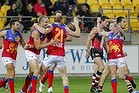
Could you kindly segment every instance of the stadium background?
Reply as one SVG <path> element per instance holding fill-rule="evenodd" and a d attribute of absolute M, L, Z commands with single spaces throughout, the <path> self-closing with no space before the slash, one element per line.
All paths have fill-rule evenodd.
<path fill-rule="evenodd" d="M 124 44 L 124 49 L 128 54 L 127 58 L 127 62 L 131 71 L 131 74 L 135 75 L 136 77 L 137 82 L 139 81 L 139 0 L 77 0 L 78 8 L 81 8 L 82 4 L 87 3 L 90 5 L 90 10 L 92 14 L 92 16 L 90 17 L 85 17 L 86 18 L 90 19 L 93 23 L 94 24 L 95 24 L 95 20 L 98 15 L 105 15 L 111 18 L 109 19 L 112 20 L 119 16 L 123 16 L 127 18 L 127 26 L 125 30 L 126 38 L 126 40 Z M 85 79 L 88 84 L 84 86 L 88 86 L 86 90 L 87 91 L 89 90 L 90 84 L 90 78 L 93 72 L 94 72 L 93 67 L 93 62 L 91 61 L 91 57 L 90 59 L 86 59 L 85 56 L 85 52 L 86 46 L 85 48 L 87 37 L 89 34 L 85 29 L 81 29 L 81 38 L 77 39 L 73 38 L 72 42 L 68 43 L 66 43 L 66 58 L 68 69 L 68 75 L 72 77 L 69 78 L 73 81 L 75 78 L 75 82 L 79 79 L 81 79 L 78 83 L 83 80 L 84 81 Z M 24 54 L 24 50 L 23 50 L 20 45 L 18 51 L 19 51 L 18 56 L 16 70 L 16 77 L 24 77 L 26 76 L 28 72 L 26 60 Z M 19 18 L 18 16 L 8 16 L 0 15 L 0 27 L 2 28 L 4 25 L 2 21 L 6 18 Z M 0 77 L 4 76 L 6 72 L 2 62 L 0 61 Z M 110 85 L 108 84 L 107 83 L 105 88 L 106 93 L 110 93 L 110 91 L 109 89 Z M 26 42 L 30 33 L 24 33 L 24 30 L 23 33 L 23 37 L 24 35 Z M 21 88 L 22 84 L 22 83 L 18 85 L 20 86 L 16 86 L 16 90 L 18 91 Z M 75 91 L 71 93 L 88 93 L 86 92 L 77 92 L 80 90 L 73 90 Z M 53 15 L 48 17 L 50 18 L 50 23 L 54 22 L 53 21 Z M 44 51 L 42 51 L 41 56 L 41 60 L 42 60 L 44 55 Z M 83 17 L 81 17 L 81 22 L 84 23 L 84 17 Z M 18 78 L 16 79 L 23 82 L 23 78 Z M 60 76 L 59 75 L 56 69 L 55 74 L 56 76 Z M 65 21 L 67 17 L 71 18 L 73 17 L 65 16 L 64 15 L 64 19 Z M 1 90 L 0 88 L 0 93 L 5 93 L 3 89 Z M 20 17 L 20 18 L 27 18 L 25 17 L 27 16 L 20 16 Z M 57 0 L 52 0 L 53 4 Z M 135 90 L 139 90 L 139 88 L 138 86 L 137 89 Z M 32 18 L 30 15 L 28 18 Z M 85 91 L 83 90 L 79 88 L 81 91 Z M 8 28 L 7 26 L 3 28 Z M 74 78 L 73 76 L 78 76 Z M 77 84 L 72 83 L 74 84 L 72 86 Z M 62 93 L 60 92 L 55 92 L 58 93 Z M 58 79 L 55 80 L 59 80 L 59 77 Z M 86 78 L 83 77 L 86 76 Z M 17 87 L 21 86 L 20 87 L 20 88 Z M 82 77 L 77 77 L 80 76 Z M 137 83 L 138 85 L 139 86 L 139 84 Z M 80 85 L 83 86 L 85 85 Z"/>

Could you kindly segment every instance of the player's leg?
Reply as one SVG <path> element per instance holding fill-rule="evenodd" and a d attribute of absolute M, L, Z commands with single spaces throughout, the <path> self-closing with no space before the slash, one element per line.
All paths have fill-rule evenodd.
<path fill-rule="evenodd" d="M 108 77 L 110 73 L 109 70 L 108 62 L 106 62 L 106 65 L 104 70 L 101 76 L 99 83 L 98 92 L 101 93 L 102 91 L 102 89 L 107 77 Z"/>
<path fill-rule="evenodd" d="M 109 65 L 109 67 L 111 78 L 111 82 L 112 90 L 113 92 L 111 93 L 117 93 L 117 82 L 116 75 L 117 69 L 116 65 Z"/>
<path fill-rule="evenodd" d="M 53 64 L 49 69 L 44 75 L 42 79 L 40 81 L 43 85 L 48 78 L 48 88 L 51 87 L 52 87 L 53 76 L 53 72 L 56 66 L 56 64 Z"/>
<path fill-rule="evenodd" d="M 60 56 L 62 57 L 59 56 L 57 60 L 57 68 L 61 76 L 64 89 L 64 93 L 69 93 L 69 82 L 67 77 L 67 73 L 66 62 L 64 61 L 64 57 Z"/>
<path fill-rule="evenodd" d="M 50 55 L 45 57 L 41 66 L 40 71 L 39 77 L 41 80 L 42 77 L 54 63 L 56 60 L 57 59 L 53 56 Z M 44 87 L 44 84 L 42 87 L 40 82 L 39 91 L 40 92 L 42 92 Z M 48 93 L 52 93 L 53 92 L 52 87 L 50 91 L 48 91 Z M 53 67 L 53 69 L 54 69 L 54 68 Z"/>
<path fill-rule="evenodd" d="M 9 75 L 8 82 L 10 90 L 10 93 L 15 93 L 14 82 L 15 72 L 15 68 L 14 61 L 11 59 L 12 60 L 8 59 L 8 62 L 10 62 L 5 65 L 6 69 L 6 71 L 7 71 Z"/>
<path fill-rule="evenodd" d="M 62 67 L 57 67 L 59 72 L 60 72 L 60 74 L 61 76 L 64 89 L 64 93 L 69 93 L 69 82 L 67 76 L 67 70 L 66 66 Z"/>
<path fill-rule="evenodd" d="M 125 70 L 126 74 L 133 78 L 133 80 L 131 82 L 133 88 L 136 88 L 136 83 L 133 77 L 130 75 L 130 71 L 128 67 L 127 63 L 125 63 Z M 126 82 L 128 82 L 127 80 Z M 127 84 L 127 86 L 128 86 L 128 85 Z"/>
<path fill-rule="evenodd" d="M 52 90 L 52 86 L 54 74 L 53 72 L 56 66 L 56 64 L 53 64 L 49 69 L 47 72 L 46 71 L 43 77 L 40 81 L 40 83 L 39 90 L 42 91 L 43 91 L 44 87 L 44 84 L 47 79 L 48 79 L 48 90 Z"/>
<path fill-rule="evenodd" d="M 23 87 L 22 88 L 20 91 L 22 93 L 27 92 L 29 86 L 31 82 L 32 74 L 33 76 L 33 70 L 32 72 L 31 67 L 29 67 L 29 74 L 26 76 Z M 32 91 L 32 89 L 29 89 L 29 91 Z"/>
<path fill-rule="evenodd" d="M 118 67 L 119 77 L 123 80 L 125 80 L 128 88 L 129 93 L 132 93 L 133 91 L 133 90 L 132 86 L 130 82 L 127 78 L 127 77 L 132 78 L 129 76 L 125 75 L 126 72 L 125 65 L 126 67 L 125 60 L 124 58 L 119 58 L 119 60 L 118 64 L 119 62 Z"/>
<path fill-rule="evenodd" d="M 125 66 L 123 67 L 118 67 L 119 76 L 123 81 L 124 79 L 126 83 L 128 88 L 129 93 L 132 93 L 133 91 L 132 85 L 131 85 L 130 81 L 126 79 L 125 74 Z"/>
<path fill-rule="evenodd" d="M 102 73 L 104 69 L 104 63 L 102 62 L 102 58 L 100 57 L 95 57 L 94 59 L 95 63 L 98 67 L 98 69 L 94 75 L 93 73 L 92 80 L 92 84 L 90 92 L 91 90 L 91 92 L 96 91 L 97 91 L 96 88 L 97 87 Z"/>
<path fill-rule="evenodd" d="M 32 90 L 33 93 L 36 93 L 36 89 L 38 78 L 38 76 L 40 72 L 39 63 L 37 59 L 33 59 L 29 61 L 29 64 L 33 71 L 34 72 L 32 78 L 31 77 Z"/>

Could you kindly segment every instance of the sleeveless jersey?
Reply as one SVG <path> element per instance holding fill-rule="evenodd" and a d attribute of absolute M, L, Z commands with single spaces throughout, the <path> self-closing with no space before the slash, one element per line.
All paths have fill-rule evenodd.
<path fill-rule="evenodd" d="M 39 55 L 41 50 L 36 49 L 35 45 L 34 44 L 34 36 L 33 38 L 31 34 L 30 35 L 29 39 L 28 44 L 35 46 L 32 48 L 26 49 L 28 50 L 38 55 Z M 45 41 L 46 36 L 47 35 L 45 35 L 40 32 L 35 28 L 34 28 L 32 32 L 31 33 L 32 33 L 34 31 L 38 31 L 40 35 L 40 43 L 43 43 L 44 39 Z"/>
<path fill-rule="evenodd" d="M 66 27 L 64 24 L 62 25 L 55 23 L 52 24 L 53 27 L 51 33 L 49 33 L 48 40 L 50 41 L 52 39 L 56 39 L 58 42 L 55 44 L 48 47 L 46 52 L 49 56 L 50 55 L 65 56 L 65 48 L 64 50 L 65 44 L 65 40 L 63 39 L 65 39 L 67 35 L 66 36 L 66 31 L 65 27 Z"/>
<path fill-rule="evenodd" d="M 94 48 L 102 51 L 101 44 L 102 36 L 98 34 L 100 33 L 97 33 L 92 40 L 92 47 Z"/>
<path fill-rule="evenodd" d="M 108 36 L 108 45 L 109 49 L 108 56 L 109 59 L 115 59 L 119 58 L 124 57 L 123 50 L 123 40 L 120 36 L 120 33 L 118 32 L 114 33 L 110 33 Z"/>
<path fill-rule="evenodd" d="M 4 49 L 3 47 L 2 57 L 9 57 L 15 60 L 16 60 L 17 54 L 18 44 L 22 36 L 20 32 L 15 32 L 14 34 L 10 28 L 8 31 L 7 29 L 7 33 L 4 39 Z"/>

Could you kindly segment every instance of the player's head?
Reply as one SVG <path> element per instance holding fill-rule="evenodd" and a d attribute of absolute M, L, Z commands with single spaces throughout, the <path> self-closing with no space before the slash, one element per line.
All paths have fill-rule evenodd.
<path fill-rule="evenodd" d="M 58 10 L 55 12 L 55 16 L 54 21 L 57 22 L 61 22 L 62 20 L 62 11 Z"/>
<path fill-rule="evenodd" d="M 45 28 L 48 24 L 49 19 L 48 18 L 48 17 L 43 15 L 41 16 L 40 16 L 38 21 L 39 25 Z"/>
<path fill-rule="evenodd" d="M 102 16 L 101 18 L 101 22 L 102 26 L 107 27 L 109 23 L 109 18 L 106 16 Z"/>
<path fill-rule="evenodd" d="M 117 18 L 117 24 L 119 24 L 123 30 L 126 26 L 126 22 L 125 18 L 120 16 L 120 17 Z"/>
<path fill-rule="evenodd" d="M 20 24 L 18 19 L 14 19 L 10 21 L 10 25 L 11 29 L 15 31 L 19 31 L 20 27 Z"/>

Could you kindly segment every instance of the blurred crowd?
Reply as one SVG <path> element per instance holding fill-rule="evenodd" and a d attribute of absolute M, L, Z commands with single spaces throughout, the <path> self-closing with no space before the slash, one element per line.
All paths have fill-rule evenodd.
<path fill-rule="evenodd" d="M 42 15 L 46 15 L 50 17 L 52 17 L 57 10 L 61 10 L 66 19 L 65 22 L 66 23 L 70 21 L 72 21 L 72 17 L 77 16 L 81 17 L 80 28 L 85 32 L 89 32 L 90 30 L 95 24 L 93 24 L 94 19 L 90 20 L 89 16 L 90 17 L 96 17 L 100 15 L 92 15 L 92 13 L 90 9 L 90 6 L 86 3 L 80 5 L 75 1 L 77 0 L 1 0 L 0 3 L 0 29 L 2 29 L 9 24 L 9 22 L 11 19 L 12 18 L 18 17 L 22 25 L 21 30 L 22 28 L 22 32 L 26 32 L 30 30 L 30 28 L 34 22 L 35 21 L 33 20 Z M 28 16 L 30 17 L 27 17 Z M 87 17 L 89 18 L 86 18 Z"/>

